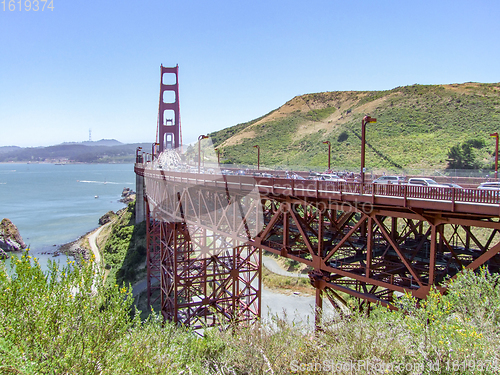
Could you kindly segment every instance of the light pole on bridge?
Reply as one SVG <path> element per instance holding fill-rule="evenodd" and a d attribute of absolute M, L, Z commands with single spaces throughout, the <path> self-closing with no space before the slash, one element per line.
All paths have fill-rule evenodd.
<path fill-rule="evenodd" d="M 198 173 L 202 172 L 201 171 L 201 140 L 209 138 L 208 135 L 200 135 L 198 138 Z"/>
<path fill-rule="evenodd" d="M 498 160 L 499 136 L 498 132 L 497 132 L 490 134 L 491 137 L 495 137 L 496 139 L 495 158 L 495 180 L 499 179 L 498 178 Z"/>
<path fill-rule="evenodd" d="M 252 147 L 257 148 L 257 162 L 258 170 L 260 170 L 260 147 L 259 145 L 255 145 Z"/>
<path fill-rule="evenodd" d="M 220 166 L 220 152 L 219 148 L 216 148 L 214 149 L 217 153 L 218 166 Z"/>
<path fill-rule="evenodd" d="M 156 154 L 157 148 L 158 145 L 159 147 L 159 143 L 152 143 L 152 153 L 151 151 L 152 157 L 151 156 L 152 161 L 153 161 Z"/>
<path fill-rule="evenodd" d="M 373 118 L 369 116 L 365 116 L 362 120 L 362 130 L 361 151 L 361 183 L 363 184 L 365 180 L 365 134 L 366 124 L 376 122 L 376 118 Z"/>

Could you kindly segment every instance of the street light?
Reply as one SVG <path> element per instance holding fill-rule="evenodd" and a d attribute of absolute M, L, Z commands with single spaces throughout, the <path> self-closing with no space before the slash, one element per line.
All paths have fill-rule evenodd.
<path fill-rule="evenodd" d="M 141 158 L 139 158 L 139 154 L 142 153 L 142 147 L 137 147 L 136 152 L 136 163 L 142 163 L 142 156 L 141 154 Z"/>
<path fill-rule="evenodd" d="M 330 141 L 324 141 L 323 144 L 328 144 L 328 170 L 330 170 L 331 162 L 330 164 L 331 160 L 331 145 Z"/>
<path fill-rule="evenodd" d="M 209 138 L 208 135 L 200 135 L 198 138 L 198 173 L 202 172 L 201 171 L 200 169 L 201 163 L 201 140 Z"/>
<path fill-rule="evenodd" d="M 257 148 L 258 153 L 257 153 L 258 169 L 259 171 L 260 169 L 260 149 L 259 145 L 255 145 L 252 147 Z"/>
<path fill-rule="evenodd" d="M 499 134 L 496 132 L 489 135 L 492 137 L 495 137 L 496 139 L 495 158 L 495 180 L 499 179 L 498 178 L 498 156 L 499 138 Z"/>
<path fill-rule="evenodd" d="M 156 155 L 156 150 L 158 149 L 155 147 L 159 145 L 159 143 L 152 143 L 152 160 L 154 160 L 154 156 Z"/>
<path fill-rule="evenodd" d="M 217 153 L 218 166 L 219 164 L 220 166 L 220 152 L 219 148 L 215 148 L 215 150 Z"/>
<path fill-rule="evenodd" d="M 376 122 L 376 118 L 372 118 L 369 116 L 365 116 L 362 120 L 362 138 L 361 143 L 362 141 L 361 148 L 361 182 L 363 185 L 365 178 L 365 132 L 366 124 Z"/>

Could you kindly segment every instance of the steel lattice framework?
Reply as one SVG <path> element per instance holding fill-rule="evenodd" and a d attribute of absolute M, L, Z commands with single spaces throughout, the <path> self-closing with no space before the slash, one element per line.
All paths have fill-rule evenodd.
<path fill-rule="evenodd" d="M 148 212 L 148 241 L 149 303 L 154 303 L 153 296 L 160 298 L 161 310 L 164 318 L 198 329 L 215 325 L 223 326 L 236 322 L 252 321 L 260 317 L 261 250 L 249 241 L 257 234 L 256 225 L 262 225 L 262 214 L 259 196 L 254 194 L 255 186 L 248 185 L 246 189 L 235 190 L 222 182 L 220 186 L 199 186 L 189 179 L 168 182 L 164 179 L 152 178 L 146 175 L 145 184 L 147 188 Z M 160 291 L 159 295 L 154 293 L 155 284 Z"/>

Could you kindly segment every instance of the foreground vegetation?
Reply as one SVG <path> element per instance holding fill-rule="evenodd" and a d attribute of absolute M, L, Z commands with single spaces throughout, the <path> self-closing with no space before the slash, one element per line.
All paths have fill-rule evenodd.
<path fill-rule="evenodd" d="M 448 295 L 442 296 L 435 292 L 417 308 L 417 301 L 407 296 L 400 300 L 401 311 L 391 311 L 378 306 L 368 315 L 357 313 L 325 323 L 320 333 L 307 332 L 298 322 L 291 324 L 275 317 L 270 323 L 261 323 L 224 332 L 208 330 L 203 338 L 185 328 L 164 323 L 154 313 L 144 322 L 133 309 L 131 291 L 117 285 L 104 286 L 101 274 L 91 261 L 75 268 L 72 263 L 60 268 L 53 262 L 48 272 L 43 273 L 38 263 L 26 253 L 21 258 L 11 257 L 10 265 L 0 264 L 0 373 L 5 374 L 288 374 L 293 372 L 314 374 L 329 373 L 363 374 L 368 373 L 495 373 L 500 363 L 500 324 L 500 277 L 483 271 L 478 273 L 466 272 L 451 283 Z M 331 365 L 337 369 L 331 372 Z"/>

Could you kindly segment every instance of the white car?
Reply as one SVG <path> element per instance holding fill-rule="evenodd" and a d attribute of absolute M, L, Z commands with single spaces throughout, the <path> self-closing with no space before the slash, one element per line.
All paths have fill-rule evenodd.
<path fill-rule="evenodd" d="M 408 181 L 408 185 L 412 185 L 425 186 L 437 188 L 449 188 L 449 186 L 442 184 L 437 183 L 437 182 L 432 179 L 428 178 L 410 178 Z"/>
<path fill-rule="evenodd" d="M 500 182 L 484 182 L 479 185 L 477 189 L 484 190 L 500 190 Z"/>
<path fill-rule="evenodd" d="M 346 182 L 346 180 L 342 178 L 341 179 L 338 175 L 332 174 L 317 174 L 316 177 L 317 180 L 327 181 Z"/>
<path fill-rule="evenodd" d="M 444 183 L 444 185 L 454 188 L 459 189 L 463 189 L 463 187 L 457 184 L 453 183 Z"/>
<path fill-rule="evenodd" d="M 372 181 L 372 183 L 377 184 L 400 184 L 405 182 L 405 178 L 401 176 L 382 176 Z"/>

